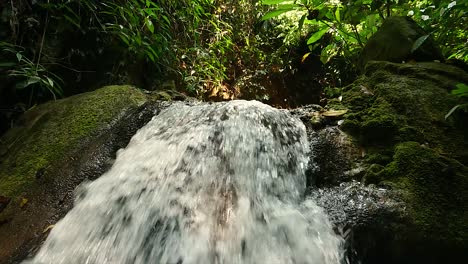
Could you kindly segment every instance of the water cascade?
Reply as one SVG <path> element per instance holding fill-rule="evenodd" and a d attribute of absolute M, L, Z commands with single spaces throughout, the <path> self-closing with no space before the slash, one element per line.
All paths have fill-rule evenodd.
<path fill-rule="evenodd" d="M 104 264 L 137 263 L 185 264 L 258 263 L 284 264 L 288 263 L 339 264 L 342 257 L 342 240 L 335 235 L 325 213 L 312 200 L 305 197 L 305 171 L 307 166 L 309 148 L 304 125 L 288 113 L 254 101 L 232 101 L 226 103 L 204 104 L 188 106 L 182 103 L 173 105 L 156 116 L 133 137 L 126 149 L 118 151 L 114 165 L 110 170 L 95 181 L 81 185 L 78 189 L 75 206 L 53 229 L 42 247 L 34 258 L 25 263 L 43 264 Z"/>

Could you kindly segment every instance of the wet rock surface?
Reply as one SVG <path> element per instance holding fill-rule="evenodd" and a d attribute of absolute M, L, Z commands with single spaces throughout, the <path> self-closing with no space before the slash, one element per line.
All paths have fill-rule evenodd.
<path fill-rule="evenodd" d="M 460 111 L 446 120 L 445 115 L 460 99 L 450 94 L 457 83 L 468 83 L 468 75 L 461 69 L 441 63 L 395 63 L 380 61 L 374 61 L 367 64 L 365 74 L 349 86 L 342 88 L 338 98 L 329 98 L 327 109 L 348 109 L 339 122 L 339 128 L 348 135 L 358 155 L 347 155 L 344 147 L 339 147 L 342 141 L 330 134 L 324 138 L 332 139 L 331 149 L 324 152 L 349 161 L 338 163 L 343 175 L 359 167 L 351 177 L 331 177 L 326 175 L 341 175 L 321 161 L 321 180 L 317 180 L 318 193 L 325 198 L 320 200 L 339 227 L 350 223 L 351 245 L 359 258 L 352 263 L 422 263 L 455 263 L 457 259 L 466 259 L 468 255 L 468 207 L 468 179 L 467 114 Z M 361 187 L 355 186 L 357 196 L 349 192 L 350 179 L 365 183 Z M 327 129 L 317 127 L 313 133 L 325 133 Z M 374 202 L 362 203 L 358 197 L 366 197 Z M 375 189 L 374 195 L 369 195 L 367 188 Z M 350 207 L 352 212 L 337 209 Z M 352 207 L 360 203 L 362 207 Z"/>
<path fill-rule="evenodd" d="M 372 62 L 367 65 L 367 73 L 351 85 L 342 89 L 340 100 L 331 97 L 327 106 L 309 105 L 289 111 L 305 124 L 311 148 L 310 161 L 307 173 L 307 194 L 326 210 L 336 229 L 347 241 L 347 262 L 352 263 L 443 263 L 466 257 L 467 241 L 467 165 L 466 114 L 459 112 L 446 121 L 443 116 L 458 100 L 449 94 L 455 83 L 468 81 L 466 73 L 454 67 L 435 63 L 403 64 L 383 62 Z M 17 192 L 0 192 L 0 236 L 14 239 L 0 241 L 0 263 L 16 263 L 33 253 L 47 235 L 49 228 L 72 207 L 75 187 L 85 180 L 93 180 L 111 167 L 116 150 L 125 146 L 138 129 L 151 119 L 153 115 L 171 103 L 148 101 L 149 95 L 139 95 L 133 107 L 123 107 L 104 125 L 81 140 L 57 162 L 31 169 L 32 185 Z M 23 129 L 34 127 L 45 116 L 32 114 L 23 125 Z M 0 167 L 5 166 L 6 153 L 0 153 L 2 160 Z M 185 102 L 190 106 L 201 102 Z"/>
<path fill-rule="evenodd" d="M 369 255 L 380 248 L 381 244 L 390 239 L 395 235 L 389 226 L 407 222 L 406 204 L 399 191 L 384 185 L 377 186 L 373 184 L 367 185 L 360 182 L 367 169 L 364 159 L 365 154 L 355 139 L 340 130 L 338 124 L 342 123 L 340 118 L 327 118 L 322 115 L 328 110 L 316 105 L 308 105 L 303 107 L 291 110 L 292 114 L 301 119 L 306 126 L 311 148 L 309 166 L 307 178 L 309 191 L 307 195 L 317 202 L 320 207 L 324 208 L 335 227 L 335 231 L 344 237 L 346 241 L 346 263 L 383 263 L 380 258 L 370 259 Z M 314 121 L 318 115 L 322 120 L 319 126 Z"/>
<path fill-rule="evenodd" d="M 156 112 L 168 104 L 152 102 L 137 89 L 127 86 L 113 86 L 51 103 L 28 112 L 14 131 L 7 133 L 2 139 L 2 143 L 8 142 L 16 136 L 22 135 L 22 140 L 16 142 L 7 152 L 2 154 L 0 165 L 2 188 L 0 203 L 0 236 L 7 239 L 0 240 L 0 263 L 19 263 L 29 254 L 35 252 L 50 230 L 52 225 L 65 215 L 73 205 L 75 187 L 84 181 L 93 180 L 110 168 L 117 150 L 124 147 L 137 130 L 152 118 Z M 44 165 L 37 169 L 30 167 L 39 164 L 37 159 L 30 165 L 29 160 L 21 160 L 21 151 L 26 151 L 32 160 L 44 154 L 43 147 L 37 149 L 38 146 L 45 146 L 60 152 L 55 156 L 44 157 Z M 65 137 L 57 136 L 45 132 L 57 125 Z M 13 179 L 22 179 L 21 184 L 14 182 L 8 184 L 8 176 L 14 176 L 18 170 L 22 175 Z M 68 109 L 76 116 L 67 116 L 63 109 Z M 16 164 L 12 168 L 11 157 L 16 158 Z M 65 126 L 80 125 L 80 130 Z M 90 111 L 97 116 L 85 115 Z M 93 120 L 98 120 L 98 123 L 89 123 Z M 102 111 L 93 109 L 98 106 Z M 68 148 L 60 148 L 64 144 Z M 113 108 L 108 110 L 105 105 Z M 77 112 L 84 114 L 80 117 Z M 40 118 L 46 117 L 44 122 Z"/>

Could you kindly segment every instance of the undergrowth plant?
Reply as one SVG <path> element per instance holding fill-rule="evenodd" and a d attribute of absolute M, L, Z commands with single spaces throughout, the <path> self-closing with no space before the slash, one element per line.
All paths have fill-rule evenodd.
<path fill-rule="evenodd" d="M 417 21 L 429 34 L 433 35 L 435 40 L 442 48 L 445 57 L 468 61 L 467 39 L 468 35 L 466 28 L 467 21 L 466 12 L 468 5 L 465 1 L 448 1 L 442 0 L 436 1 L 366 0 L 329 0 L 325 1 L 319 0 L 262 0 L 263 5 L 274 6 L 273 10 L 266 14 L 262 19 L 266 20 L 275 18 L 280 20 L 287 16 L 292 14 L 297 17 L 296 22 L 298 26 L 291 30 L 302 30 L 306 28 L 310 35 L 306 41 L 312 51 L 317 48 L 319 41 L 328 34 L 332 39 L 321 51 L 320 59 L 324 64 L 329 62 L 334 56 L 341 56 L 351 62 L 353 58 L 376 31 L 386 17 L 393 15 L 408 15 Z M 424 36 L 414 44 L 418 46 L 422 44 L 428 36 Z M 304 54 L 304 60 L 310 54 Z M 294 15 L 299 12 L 300 16 Z"/>
<path fill-rule="evenodd" d="M 456 85 L 456 89 L 452 90 L 451 93 L 452 94 L 464 99 L 465 100 L 467 100 L 468 98 L 468 85 L 467 85 L 463 83 L 460 83 Z M 468 112 L 468 102 L 464 103 L 456 105 L 446 114 L 445 119 L 446 119 L 452 115 L 456 110 L 462 110 L 466 112 Z"/>
<path fill-rule="evenodd" d="M 18 90 L 30 89 L 30 99 L 27 105 L 31 106 L 32 102 L 31 98 L 34 93 L 34 89 L 37 89 L 37 92 L 42 93 L 49 92 L 54 99 L 62 96 L 63 92 L 61 85 L 64 81 L 58 76 L 50 71 L 43 65 L 39 61 L 35 62 L 24 55 L 24 51 L 21 47 L 5 42 L 0 42 L 0 51 L 3 58 L 8 60 L 0 62 L 0 69 L 6 72 L 6 75 L 16 80 L 15 88 Z"/>

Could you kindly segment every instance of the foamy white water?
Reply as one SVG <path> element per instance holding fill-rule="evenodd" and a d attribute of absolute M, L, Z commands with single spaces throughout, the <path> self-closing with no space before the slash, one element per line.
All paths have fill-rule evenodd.
<path fill-rule="evenodd" d="M 175 104 L 155 117 L 133 137 L 126 149 L 120 151 L 112 168 L 98 179 L 79 188 L 75 206 L 54 228 L 35 258 L 27 263 L 80 264 L 160 263 L 165 264 L 255 263 L 284 264 L 288 263 L 339 264 L 342 257 L 341 247 L 342 241 L 332 230 L 331 225 L 323 211 L 311 199 L 304 202 L 305 184 L 305 172 L 309 148 L 304 125 L 288 113 L 254 101 L 230 101 L 232 102 L 190 106 Z"/>

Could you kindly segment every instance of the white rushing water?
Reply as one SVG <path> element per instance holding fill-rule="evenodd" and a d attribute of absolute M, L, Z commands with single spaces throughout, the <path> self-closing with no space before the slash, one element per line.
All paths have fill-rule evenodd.
<path fill-rule="evenodd" d="M 176 104 L 161 112 L 134 136 L 126 149 L 119 151 L 114 165 L 109 171 L 95 181 L 80 186 L 75 206 L 53 229 L 37 255 L 26 263 L 77 264 L 134 263 L 189 264 L 254 263 L 282 264 L 290 263 L 339 264 L 342 256 L 341 248 L 342 240 L 334 234 L 326 215 L 312 200 L 305 200 L 305 173 L 309 148 L 304 125 L 288 113 L 254 101 L 230 101 L 232 102 L 190 106 Z"/>

